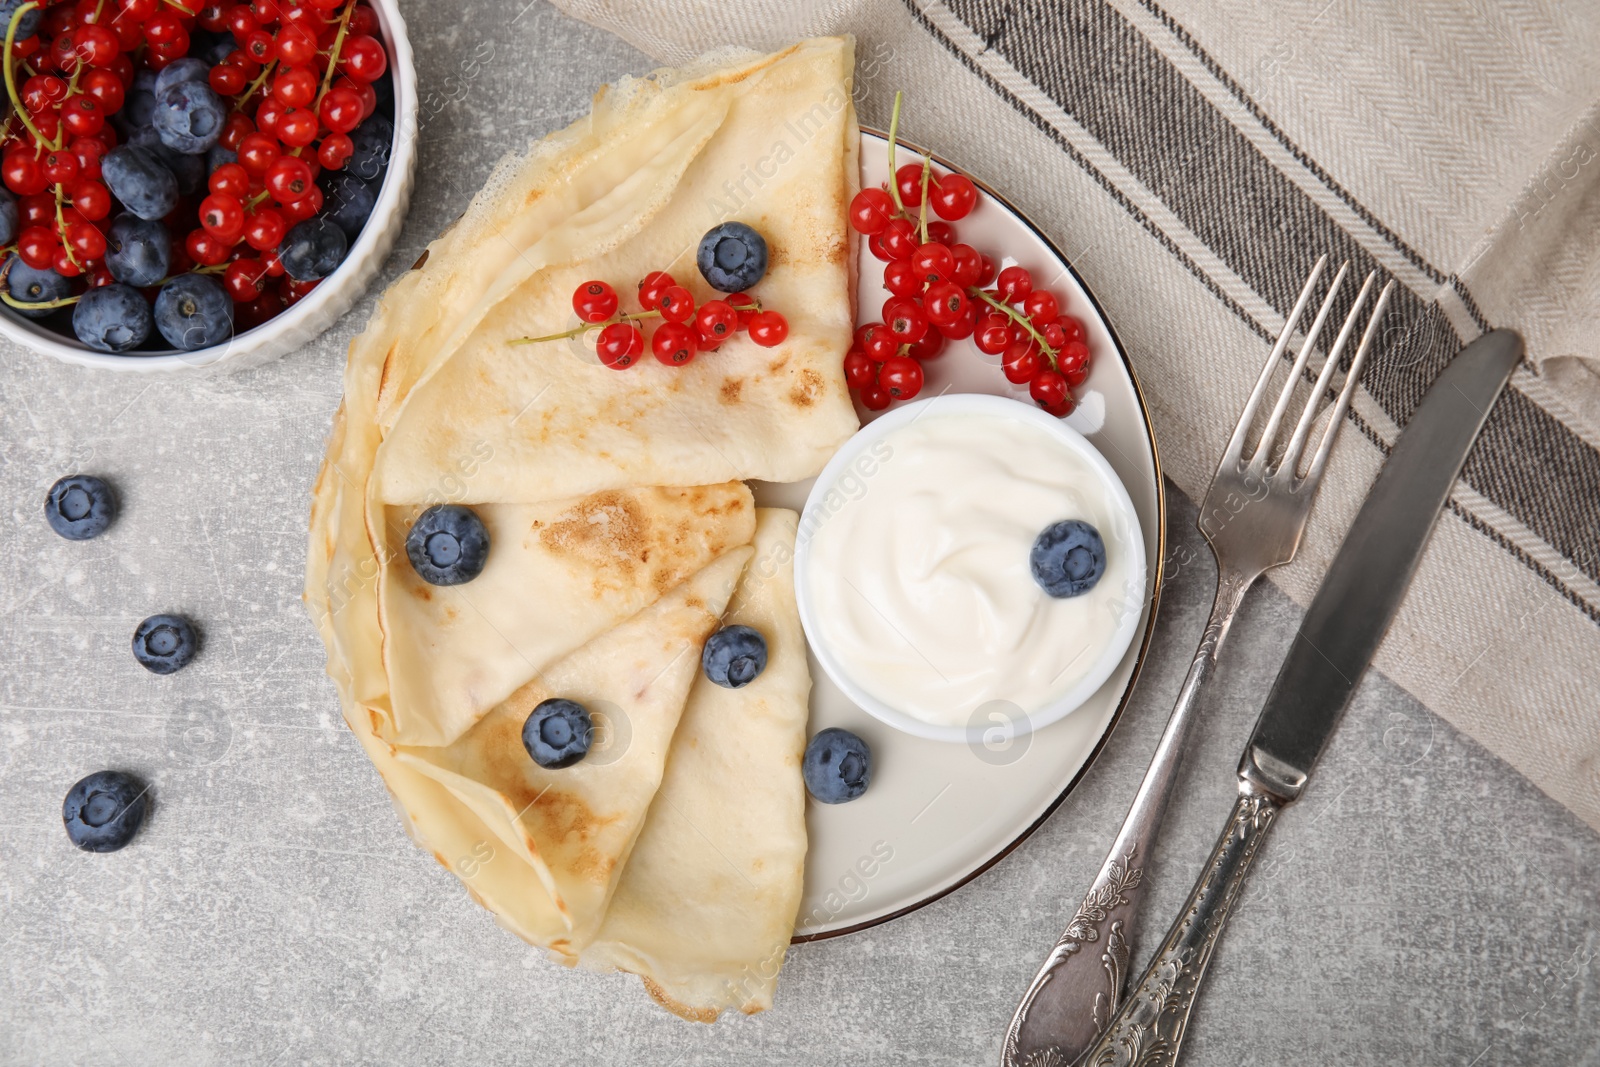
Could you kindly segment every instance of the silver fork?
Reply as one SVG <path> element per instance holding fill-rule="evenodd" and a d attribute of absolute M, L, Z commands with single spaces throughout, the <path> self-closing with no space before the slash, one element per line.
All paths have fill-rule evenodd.
<path fill-rule="evenodd" d="M 1198 695 L 1208 681 L 1245 593 L 1265 571 L 1294 558 L 1331 451 L 1376 331 L 1369 327 L 1361 339 L 1328 424 L 1303 475 L 1298 470 L 1319 406 L 1374 286 L 1377 274 L 1368 275 L 1334 342 L 1286 445 L 1275 460 L 1274 451 L 1291 399 L 1350 267 L 1346 262 L 1336 274 L 1309 329 L 1253 452 L 1245 456 L 1247 438 L 1277 369 L 1329 260 L 1325 255 L 1315 264 L 1246 404 L 1201 507 L 1199 527 L 1215 554 L 1219 580 L 1213 609 L 1173 711 L 1121 829 L 1094 882 L 1017 1007 L 1003 1046 L 1002 1067 L 1065 1067 L 1096 1039 L 1121 1002 L 1129 959 L 1128 936 L 1148 887 L 1146 862 L 1159 829 L 1199 707 Z M 1385 311 L 1394 284 L 1391 280 L 1379 294 L 1369 322 L 1376 323 Z"/>

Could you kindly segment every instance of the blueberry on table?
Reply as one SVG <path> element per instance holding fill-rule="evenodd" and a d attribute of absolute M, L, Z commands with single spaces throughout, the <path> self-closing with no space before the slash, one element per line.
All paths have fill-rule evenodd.
<path fill-rule="evenodd" d="M 163 218 L 176 208 L 179 196 L 178 181 L 173 172 L 154 150 L 137 145 L 121 145 L 102 157 L 102 176 L 113 195 L 131 212 L 141 218 L 154 220 Z"/>
<path fill-rule="evenodd" d="M 78 541 L 92 539 L 105 531 L 116 517 L 116 499 L 109 485 L 100 478 L 84 475 L 62 477 L 51 486 L 45 502 L 45 514 L 50 527 L 63 538 Z"/>
<path fill-rule="evenodd" d="M 79 340 L 91 348 L 108 353 L 120 353 L 128 351 L 143 343 L 151 333 L 153 321 L 150 305 L 138 291 L 126 284 L 116 282 L 90 289 L 82 295 L 73 310 L 73 329 Z"/>
<path fill-rule="evenodd" d="M 171 239 L 166 227 L 159 220 L 147 220 L 126 211 L 114 219 L 106 235 L 105 265 L 115 280 L 137 288 L 156 285 L 169 274 L 171 255 Z"/>
<path fill-rule="evenodd" d="M 298 223 L 289 229 L 278 249 L 278 256 L 286 274 L 295 281 L 313 281 L 331 274 L 344 259 L 348 246 L 344 230 L 334 222 L 322 216 L 317 216 Z"/>
<path fill-rule="evenodd" d="M 437 586 L 459 585 L 475 579 L 485 567 L 489 550 L 489 538 L 485 525 L 471 509 L 457 505 L 434 505 L 423 512 L 412 525 L 406 540 L 406 551 L 414 570 L 424 581 Z"/>
<path fill-rule="evenodd" d="M 50 269 L 34 269 L 13 255 L 10 260 L 5 276 L 7 289 L 14 300 L 27 304 L 49 305 L 70 295 L 70 281 Z M 43 306 L 35 308 L 26 308 L 11 306 L 13 310 L 26 317 L 38 319 L 49 316 L 57 309 L 53 306 Z"/>
<path fill-rule="evenodd" d="M 706 677 L 719 686 L 736 689 L 749 684 L 766 668 L 768 656 L 768 649 L 764 638 L 759 631 L 745 625 L 731 625 L 718 630 L 706 640 L 702 653 L 702 667 Z"/>
<path fill-rule="evenodd" d="M 754 286 L 765 274 L 768 264 L 768 249 L 764 238 L 753 228 L 741 222 L 726 222 L 715 227 L 704 235 L 697 249 L 697 266 L 708 283 L 717 290 L 729 293 L 738 292 Z"/>
<path fill-rule="evenodd" d="M 138 626 L 133 636 L 132 647 L 135 659 L 148 670 L 159 675 L 171 674 L 185 666 L 193 659 L 198 647 L 198 639 L 192 624 L 181 616 L 162 614 L 146 618 Z"/>
<path fill-rule="evenodd" d="M 1106 551 L 1101 535 L 1092 525 L 1076 520 L 1065 520 L 1052 524 L 1039 534 L 1030 552 L 1030 567 L 1034 579 L 1047 594 L 1054 598 L 1074 597 L 1087 592 L 1097 584 L 1106 569 Z"/>
<path fill-rule="evenodd" d="M 162 88 L 159 77 L 157 81 L 156 106 L 151 120 L 166 145 L 176 151 L 188 155 L 206 152 L 219 141 L 227 115 L 226 107 L 216 92 L 204 81 L 181 81 Z"/>
<path fill-rule="evenodd" d="M 136 834 L 148 810 L 148 788 L 129 773 L 107 770 L 93 773 L 74 784 L 64 799 L 62 813 L 67 835 L 75 846 L 85 851 L 100 853 L 114 852 L 126 846 Z"/>
<path fill-rule="evenodd" d="M 863 795 L 870 783 L 872 772 L 871 751 L 866 742 L 850 731 L 834 727 L 825 729 L 813 736 L 805 751 L 802 763 L 803 778 L 808 790 L 818 801 L 828 804 L 846 803 Z"/>
<path fill-rule="evenodd" d="M 219 282 L 210 275 L 184 274 L 174 278 L 161 289 L 154 304 L 154 323 L 165 339 L 177 349 L 194 350 L 221 343 L 233 334 L 234 303 Z"/>
<path fill-rule="evenodd" d="M 522 730 L 522 742 L 530 757 L 541 767 L 548 769 L 561 769 L 581 761 L 587 754 L 592 744 L 594 731 L 591 715 L 581 704 L 568 699 L 552 698 L 539 703 L 529 715 Z"/>

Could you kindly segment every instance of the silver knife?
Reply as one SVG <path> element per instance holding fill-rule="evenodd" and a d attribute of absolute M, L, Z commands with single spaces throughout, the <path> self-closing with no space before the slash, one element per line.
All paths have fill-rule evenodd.
<path fill-rule="evenodd" d="M 1239 795 L 1227 825 L 1178 918 L 1158 948 L 1150 965 L 1099 1038 L 1076 1061 L 1079 1066 L 1107 1064 L 1169 1065 L 1175 1063 L 1198 992 L 1225 921 L 1277 812 L 1298 798 L 1397 611 L 1429 539 L 1437 517 L 1487 416 L 1522 354 L 1522 338 L 1512 331 L 1498 330 L 1483 335 L 1460 352 L 1430 386 L 1368 494 L 1305 617 L 1254 728 L 1239 766 Z M 1065 1062 L 1028 1059 L 1025 1067 L 1065 1067 Z"/>

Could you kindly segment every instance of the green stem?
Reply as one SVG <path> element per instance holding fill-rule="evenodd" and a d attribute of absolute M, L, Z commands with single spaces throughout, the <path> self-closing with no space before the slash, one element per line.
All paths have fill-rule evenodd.
<path fill-rule="evenodd" d="M 355 0 L 348 0 L 340 17 L 339 27 L 334 40 L 329 58 L 328 64 L 316 102 L 318 108 L 323 97 L 329 90 L 341 49 L 347 33 L 349 20 L 355 5 Z"/>
<path fill-rule="evenodd" d="M 587 323 L 565 332 L 538 337 L 513 339 L 507 343 L 511 345 L 523 345 L 565 339 L 581 335 L 592 329 L 603 329 L 607 326 L 618 323 L 661 317 L 659 309 L 634 313 L 623 312 L 608 320 L 597 323 Z"/>
<path fill-rule="evenodd" d="M 969 294 L 978 298 L 995 309 L 1004 313 L 1013 320 L 1023 325 L 1036 342 L 1049 361 L 1052 370 L 1059 370 L 1056 353 L 1027 317 L 1008 304 L 998 300 L 979 287 L 973 286 L 968 289 Z"/>
<path fill-rule="evenodd" d="M 903 92 L 897 90 L 893 104 L 887 146 L 887 156 L 889 171 L 888 189 L 898 211 L 903 214 L 905 207 L 899 193 L 895 170 L 895 151 L 899 118 L 900 114 Z"/>
<path fill-rule="evenodd" d="M 75 255 L 67 235 L 64 217 L 64 209 L 65 192 L 63 186 L 59 183 L 54 186 L 56 205 L 56 215 L 58 234 L 70 262 L 81 269 L 81 265 Z"/>
<path fill-rule="evenodd" d="M 276 67 L 278 61 L 274 60 L 264 66 L 261 73 L 234 102 L 235 110 L 241 111 L 255 92 L 260 89 Z"/>
<path fill-rule="evenodd" d="M 22 19 L 28 12 L 38 9 L 40 5 L 33 0 L 19 5 L 12 15 L 6 31 L 3 71 L 7 92 L 14 109 L 28 130 L 39 144 L 45 144 L 46 140 L 34 125 L 21 101 L 15 85 L 13 52 L 17 27 Z"/>

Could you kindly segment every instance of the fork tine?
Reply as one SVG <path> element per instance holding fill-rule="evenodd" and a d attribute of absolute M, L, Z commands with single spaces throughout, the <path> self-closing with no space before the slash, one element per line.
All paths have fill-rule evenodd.
<path fill-rule="evenodd" d="M 1348 261 L 1341 265 L 1329 287 L 1302 345 L 1263 432 L 1250 466 L 1258 471 L 1264 470 L 1271 457 L 1272 444 L 1276 439 L 1286 411 L 1335 300 L 1349 271 Z"/>
<path fill-rule="evenodd" d="M 1279 475 L 1293 481 L 1297 472 L 1298 462 L 1319 404 L 1339 363 L 1343 351 L 1360 317 L 1377 277 L 1377 271 L 1372 271 L 1366 278 L 1342 326 L 1334 344 L 1330 347 L 1324 364 L 1280 462 Z"/>
<path fill-rule="evenodd" d="M 1222 458 L 1221 467 L 1237 464 L 1242 454 L 1244 442 L 1272 375 L 1288 344 L 1318 282 L 1328 262 L 1328 255 L 1324 254 L 1317 261 L 1309 274 L 1295 305 L 1288 317 L 1251 394 Z"/>
<path fill-rule="evenodd" d="M 1322 437 L 1306 476 L 1306 485 L 1314 489 L 1322 473 L 1334 442 L 1343 425 L 1344 416 L 1359 378 L 1370 347 L 1395 285 L 1391 278 L 1379 295 L 1355 356 L 1345 383 L 1333 408 L 1332 418 Z"/>

